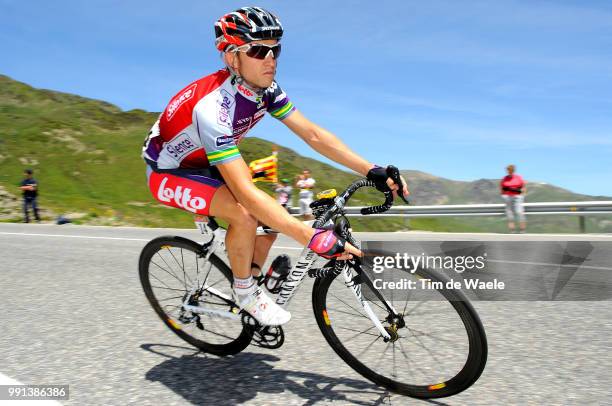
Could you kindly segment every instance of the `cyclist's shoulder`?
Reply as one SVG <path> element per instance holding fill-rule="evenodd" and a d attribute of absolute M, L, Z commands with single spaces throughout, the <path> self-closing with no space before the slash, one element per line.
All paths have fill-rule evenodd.
<path fill-rule="evenodd" d="M 199 104 L 209 96 L 213 97 L 228 79 L 230 75 L 228 71 L 223 69 L 193 81 L 184 87 L 171 98 L 161 117 L 162 126 L 168 123 L 178 122 L 179 127 L 192 121 L 192 113 L 198 104 Z"/>
<path fill-rule="evenodd" d="M 171 103 L 176 100 L 180 101 L 181 99 L 188 98 L 193 98 L 198 100 L 220 88 L 230 77 L 230 73 L 225 69 L 222 69 L 193 81 L 180 90 L 172 99 Z"/>

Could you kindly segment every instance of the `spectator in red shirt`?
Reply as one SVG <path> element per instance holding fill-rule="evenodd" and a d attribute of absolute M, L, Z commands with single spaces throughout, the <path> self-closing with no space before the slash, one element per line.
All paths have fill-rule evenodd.
<path fill-rule="evenodd" d="M 508 221 L 508 227 L 510 232 L 515 232 L 515 218 L 518 218 L 519 225 L 521 234 L 525 232 L 526 224 L 526 220 L 523 207 L 525 188 L 525 183 L 521 176 L 514 173 L 516 168 L 515 165 L 508 165 L 506 169 L 508 174 L 500 181 L 500 187 L 501 195 L 506 205 L 506 214 Z"/>

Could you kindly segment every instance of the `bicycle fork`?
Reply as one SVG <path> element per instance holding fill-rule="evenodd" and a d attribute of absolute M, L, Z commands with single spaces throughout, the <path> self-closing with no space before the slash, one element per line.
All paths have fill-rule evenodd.
<path fill-rule="evenodd" d="M 384 305 L 390 314 L 388 319 L 401 319 L 401 317 L 393 307 L 375 287 L 369 277 L 365 273 L 357 263 L 353 265 L 357 272 L 357 276 L 353 276 L 351 271 L 352 267 L 347 264 L 342 268 L 342 273 L 345 283 L 351 290 L 369 318 L 380 333 L 385 341 L 392 340 L 392 337 L 373 311 L 368 301 L 364 298 L 362 293 L 361 284 L 364 283 L 370 287 L 373 292 Z"/>

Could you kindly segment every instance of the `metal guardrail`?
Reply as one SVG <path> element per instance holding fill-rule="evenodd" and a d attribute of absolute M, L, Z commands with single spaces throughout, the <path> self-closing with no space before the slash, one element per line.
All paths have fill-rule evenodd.
<path fill-rule="evenodd" d="M 499 204 L 483 204 L 449 205 L 411 206 L 394 206 L 385 213 L 369 215 L 366 217 L 433 217 L 456 216 L 505 216 L 505 204 L 501 203 Z M 549 202 L 527 203 L 522 204 L 526 215 L 575 215 L 579 216 L 579 225 L 580 229 L 583 234 L 586 230 L 585 215 L 592 215 L 605 214 L 612 215 L 612 201 L 585 201 L 581 202 Z M 345 208 L 346 216 L 361 216 L 360 211 L 362 207 L 358 206 L 350 206 Z M 295 208 L 291 208 L 290 212 L 293 214 L 299 214 L 299 209 Z"/>
<path fill-rule="evenodd" d="M 505 204 L 479 204 L 457 205 L 412 206 L 394 206 L 388 211 L 382 214 L 372 215 L 375 216 L 390 216 L 423 217 L 462 216 L 498 216 L 505 215 Z M 525 214 L 550 215 L 560 214 L 571 215 L 612 214 L 612 201 L 586 201 L 584 202 L 557 202 L 523 203 Z M 346 207 L 347 216 L 353 216 L 360 215 L 360 207 Z"/>
<path fill-rule="evenodd" d="M 482 204 L 448 205 L 408 206 L 394 206 L 386 212 L 381 214 L 374 214 L 366 217 L 389 217 L 393 216 L 410 217 L 431 217 L 454 216 L 488 216 L 505 215 L 505 204 L 501 203 L 499 204 Z M 523 206 L 526 214 L 549 215 L 561 214 L 572 215 L 612 214 L 612 201 L 585 201 L 581 202 L 550 202 L 524 203 Z M 347 216 L 360 216 L 361 206 L 349 206 L 345 208 Z M 299 209 L 295 207 L 290 209 L 291 214 L 299 214 Z"/>

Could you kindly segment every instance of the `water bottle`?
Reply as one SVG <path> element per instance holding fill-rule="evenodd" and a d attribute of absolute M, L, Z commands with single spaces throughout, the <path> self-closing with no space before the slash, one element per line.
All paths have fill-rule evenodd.
<path fill-rule="evenodd" d="M 283 283 L 287 278 L 291 269 L 291 264 L 289 256 L 286 254 L 282 254 L 275 258 L 267 272 L 265 276 L 265 285 L 269 292 L 275 294 L 280 292 Z"/>

